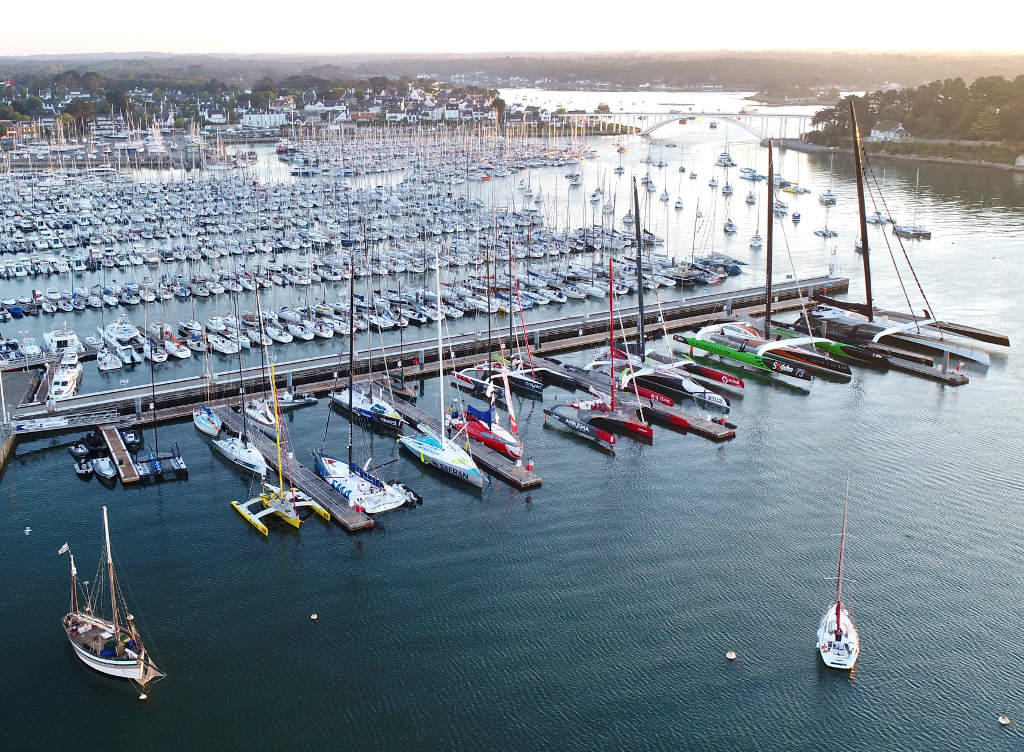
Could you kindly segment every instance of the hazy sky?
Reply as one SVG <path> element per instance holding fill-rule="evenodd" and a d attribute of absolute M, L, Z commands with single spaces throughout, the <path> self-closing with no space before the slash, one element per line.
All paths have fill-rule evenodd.
<path fill-rule="evenodd" d="M 2 14 L 10 23 L 0 34 L 0 55 L 120 51 L 275 53 L 564 51 L 591 50 L 813 49 L 891 49 L 1024 50 L 1019 22 L 993 23 L 991 13 L 953 11 L 949 0 L 902 0 L 855 3 L 859 25 L 843 4 L 791 0 L 783 5 L 742 0 L 725 3 L 653 2 L 632 5 L 615 2 L 562 3 L 521 0 L 511 3 L 490 3 L 479 0 L 444 0 L 438 3 L 409 0 L 378 2 L 307 0 L 300 2 L 177 0 L 161 3 L 114 0 L 96 3 L 66 0 L 50 0 L 40 7 L 46 17 Z"/>

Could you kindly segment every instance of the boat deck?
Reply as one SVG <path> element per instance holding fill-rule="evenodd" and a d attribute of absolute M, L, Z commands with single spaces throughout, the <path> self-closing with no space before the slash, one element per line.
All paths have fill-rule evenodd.
<path fill-rule="evenodd" d="M 511 486 L 519 490 L 527 490 L 540 487 L 542 482 L 539 476 L 502 454 L 470 438 L 469 445 L 471 455 L 478 465 Z M 436 431 L 440 430 L 437 417 L 429 414 L 412 404 L 403 400 L 396 400 L 392 405 L 413 427 L 421 423 L 429 426 Z M 361 387 L 365 388 L 365 382 L 356 385 L 357 390 Z"/>
<path fill-rule="evenodd" d="M 281 470 L 287 480 L 298 490 L 304 493 L 327 510 L 335 521 L 348 532 L 354 532 L 370 528 L 374 525 L 373 519 L 367 515 L 350 508 L 345 500 L 329 485 L 315 473 L 293 457 Z M 277 468 L 277 453 L 276 444 L 257 431 L 248 431 L 247 436 L 258 448 L 270 467 Z M 225 405 L 211 408 L 213 412 L 222 419 L 225 429 L 237 435 L 241 435 L 242 423 L 240 415 Z"/>
<path fill-rule="evenodd" d="M 116 426 L 110 425 L 106 425 L 98 427 L 106 443 L 114 462 L 122 483 L 126 485 L 139 482 L 141 478 L 134 462 L 125 445 L 122 437 Z"/>

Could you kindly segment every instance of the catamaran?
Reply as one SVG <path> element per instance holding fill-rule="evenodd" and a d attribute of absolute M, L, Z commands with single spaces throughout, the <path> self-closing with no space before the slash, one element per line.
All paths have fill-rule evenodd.
<path fill-rule="evenodd" d="M 446 436 L 444 408 L 444 355 L 443 351 L 441 321 L 438 317 L 437 326 L 437 340 L 440 400 L 439 421 L 439 432 L 424 424 L 420 424 L 416 427 L 424 435 L 415 437 L 401 436 L 398 440 L 401 445 L 421 460 L 425 464 L 429 464 L 474 486 L 483 488 L 484 478 L 468 450 L 468 439 L 465 450 Z M 440 261 L 437 255 L 435 265 L 438 300 L 440 300 Z"/>
<path fill-rule="evenodd" d="M 76 566 L 67 544 L 61 547 L 59 554 L 69 553 L 71 570 L 71 603 L 69 613 L 61 620 L 67 636 L 77 656 L 84 664 L 97 671 L 112 676 L 129 679 L 145 690 L 148 684 L 165 676 L 148 653 L 136 626 L 134 616 L 128 611 L 114 571 L 112 560 L 107 509 L 104 505 L 103 514 L 107 578 L 99 578 L 92 588 L 85 587 L 85 604 L 80 606 Z M 97 613 L 105 586 L 109 586 L 111 618 L 104 618 Z"/>
<path fill-rule="evenodd" d="M 849 611 L 842 603 L 842 575 L 849 496 L 849 481 L 848 479 L 839 555 L 836 598 L 823 615 L 817 631 L 817 642 L 819 653 L 825 665 L 833 668 L 849 670 L 853 668 L 859 655 L 859 635 Z"/>

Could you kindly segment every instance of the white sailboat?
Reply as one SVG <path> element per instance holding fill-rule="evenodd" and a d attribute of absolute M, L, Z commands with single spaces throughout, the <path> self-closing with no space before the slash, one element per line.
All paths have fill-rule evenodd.
<path fill-rule="evenodd" d="M 849 481 L 848 479 L 846 501 L 844 505 L 843 525 L 840 543 L 836 598 L 823 615 L 817 631 L 817 642 L 819 653 L 826 666 L 838 669 L 849 670 L 853 668 L 859 655 L 859 635 L 849 610 L 842 604 L 842 574 L 849 496 Z"/>
<path fill-rule="evenodd" d="M 445 431 L 444 398 L 444 356 L 443 349 L 440 317 L 437 322 L 439 383 L 440 394 L 439 405 L 439 433 L 423 423 L 416 426 L 423 435 L 414 437 L 403 436 L 398 439 L 400 444 L 417 457 L 425 464 L 429 464 L 476 487 L 483 488 L 484 478 L 468 450 L 459 446 L 448 438 Z M 435 263 L 438 301 L 441 299 L 440 284 L 440 264 L 438 256 Z"/>
<path fill-rule="evenodd" d="M 61 621 L 76 655 L 84 664 L 97 671 L 112 676 L 130 679 L 144 689 L 149 683 L 165 676 L 149 655 L 137 630 L 133 615 L 127 611 L 113 568 L 110 542 L 107 509 L 104 505 L 103 510 L 105 545 L 108 579 L 105 583 L 102 578 L 93 588 L 86 591 L 86 603 L 80 607 L 78 596 L 77 570 L 71 554 L 71 610 Z M 104 618 L 96 614 L 104 585 L 110 588 L 111 618 Z M 66 543 L 58 553 L 71 552 Z"/>

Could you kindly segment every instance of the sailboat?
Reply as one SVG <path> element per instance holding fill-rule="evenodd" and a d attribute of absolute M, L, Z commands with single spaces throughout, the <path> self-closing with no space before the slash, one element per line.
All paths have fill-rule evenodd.
<path fill-rule="evenodd" d="M 416 426 L 423 436 L 401 436 L 398 440 L 400 445 L 419 458 L 425 464 L 429 464 L 474 486 L 482 488 L 484 483 L 483 475 L 467 450 L 459 446 L 447 437 L 445 424 L 444 375 L 444 359 L 441 322 L 439 317 L 437 323 L 437 341 L 440 397 L 439 404 L 439 431 L 435 431 L 425 424 Z M 438 301 L 441 299 L 440 288 L 440 260 L 437 254 L 435 265 Z"/>
<path fill-rule="evenodd" d="M 215 439 L 212 444 L 222 455 L 235 464 L 253 472 L 261 477 L 265 477 L 268 468 L 262 453 L 256 445 L 248 437 L 247 422 L 247 410 L 241 409 L 242 429 L 241 434 L 237 437 L 231 436 L 221 439 Z M 239 386 L 242 404 L 245 405 L 245 390 L 242 369 L 241 350 L 238 354 L 238 364 Z M 237 317 L 237 297 L 236 299 L 236 319 Z"/>
<path fill-rule="evenodd" d="M 823 615 L 817 631 L 817 642 L 819 653 L 825 665 L 832 668 L 848 670 L 853 668 L 859 655 L 859 635 L 849 610 L 842 603 L 842 576 L 849 497 L 849 480 L 848 478 L 839 555 L 836 598 Z"/>
<path fill-rule="evenodd" d="M 77 574 L 74 559 L 67 544 L 60 549 L 59 554 L 69 553 L 71 570 L 71 600 L 70 611 L 61 621 L 76 655 L 84 664 L 97 671 L 112 676 L 129 679 L 145 690 L 148 684 L 165 676 L 148 653 L 136 626 L 134 616 L 128 611 L 114 571 L 110 541 L 107 507 L 103 506 L 105 553 L 108 578 L 100 578 L 92 589 L 85 588 L 86 601 L 84 605 L 79 604 Z M 111 614 L 109 619 L 97 614 L 104 586 L 109 586 Z M 145 699 L 144 693 L 139 699 Z"/>
<path fill-rule="evenodd" d="M 324 454 L 322 444 L 320 452 L 314 452 L 316 472 L 322 477 L 357 510 L 370 514 L 382 513 L 406 504 L 413 504 L 421 499 L 403 484 L 389 484 L 376 477 L 368 470 L 372 457 L 368 459 L 366 465 L 362 468 L 353 462 L 354 434 L 354 416 L 358 414 L 353 404 L 357 393 L 354 388 L 354 346 L 355 332 L 351 331 L 349 337 L 349 358 L 347 398 L 347 407 L 350 418 L 348 422 L 348 462 Z M 349 317 L 354 321 L 354 289 L 350 280 Z M 326 444 L 327 428 L 325 424 L 324 439 Z M 327 419 L 329 426 L 330 414 L 329 409 Z"/>
<path fill-rule="evenodd" d="M 268 529 L 261 518 L 273 514 L 290 526 L 298 528 L 302 521 L 298 513 L 299 508 L 306 507 L 329 522 L 331 516 L 321 505 L 300 491 L 291 486 L 286 490 L 284 484 L 284 463 L 282 455 L 281 424 L 277 402 L 277 393 L 273 359 L 270 363 L 271 388 L 277 428 L 275 435 L 277 452 L 278 486 L 274 486 L 263 481 L 260 494 L 246 502 L 232 501 L 231 506 L 264 535 L 268 535 Z M 264 508 L 259 511 L 252 511 L 259 506 Z"/>
<path fill-rule="evenodd" d="M 197 429 L 206 434 L 215 437 L 220 433 L 224 422 L 204 404 L 200 403 L 198 407 L 193 410 L 193 422 Z M 204 374 L 207 385 L 207 400 L 209 401 L 211 396 L 210 387 L 212 379 L 209 362 L 209 354 L 206 350 L 205 372 Z"/>

